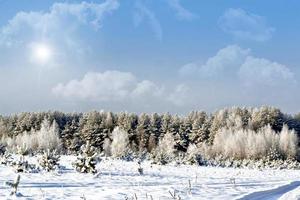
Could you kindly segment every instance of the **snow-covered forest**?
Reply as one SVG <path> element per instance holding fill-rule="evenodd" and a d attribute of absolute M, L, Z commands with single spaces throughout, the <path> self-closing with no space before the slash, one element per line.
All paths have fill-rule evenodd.
<path fill-rule="evenodd" d="M 50 112 L 36 113 L 24 113 L 8 116 L 2 116 L 0 122 L 1 139 L 0 152 L 0 182 L 5 183 L 0 188 L 0 198 L 39 199 L 142 199 L 150 200 L 155 199 L 265 199 L 298 199 L 300 186 L 298 169 L 300 169 L 299 143 L 300 117 L 284 114 L 278 109 L 270 107 L 252 108 L 235 108 L 220 110 L 211 114 L 203 112 L 192 112 L 186 116 L 182 116 L 167 114 L 144 114 L 103 112 L 75 113 Z"/>
<path fill-rule="evenodd" d="M 220 110 L 211 114 L 210 113 L 194 111 L 185 116 L 172 115 L 167 113 L 163 114 L 145 114 L 101 112 L 96 111 L 85 113 L 44 112 L 40 113 L 22 113 L 15 115 L 0 117 L 1 146 L 9 152 L 16 153 L 18 149 L 22 148 L 25 154 L 33 154 L 53 149 L 61 154 L 77 154 L 81 147 L 88 142 L 96 150 L 99 155 L 110 156 L 116 158 L 131 159 L 135 158 L 151 160 L 156 163 L 161 164 L 172 162 L 205 165 L 237 166 L 244 165 L 252 165 L 261 161 L 263 165 L 278 167 L 287 166 L 293 168 L 298 168 L 299 154 L 298 136 L 300 132 L 300 115 L 293 116 L 283 113 L 278 109 L 272 107 L 250 108 L 234 108 Z"/>

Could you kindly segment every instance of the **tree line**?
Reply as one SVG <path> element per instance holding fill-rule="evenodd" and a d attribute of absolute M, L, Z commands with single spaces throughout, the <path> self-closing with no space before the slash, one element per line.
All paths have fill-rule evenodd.
<path fill-rule="evenodd" d="M 42 122 L 46 119 L 51 123 L 57 123 L 58 134 L 62 142 L 63 149 L 68 153 L 77 152 L 83 144 L 88 141 L 99 151 L 103 151 L 105 141 L 112 140 L 112 132 L 117 126 L 128 134 L 130 150 L 137 153 L 148 152 L 154 151 L 164 136 L 168 133 L 172 135 L 175 143 L 174 148 L 177 152 L 186 152 L 190 144 L 196 145 L 200 145 L 204 143 L 208 145 L 213 145 L 216 134 L 220 133 L 222 129 L 233 130 L 247 129 L 256 132 L 268 125 L 276 132 L 280 132 L 285 124 L 290 129 L 294 129 L 297 134 L 300 135 L 300 115 L 293 116 L 283 113 L 278 108 L 264 106 L 259 108 L 243 108 L 237 107 L 222 109 L 213 113 L 209 113 L 201 111 L 191 111 L 187 116 L 173 115 L 167 113 L 161 114 L 155 113 L 149 114 L 145 113 L 139 114 L 122 112 L 118 113 L 93 111 L 85 113 L 66 113 L 54 111 L 55 112 L 28 112 L 7 116 L 0 116 L 0 136 L 13 138 L 19 135 L 32 130 L 40 130 Z"/>

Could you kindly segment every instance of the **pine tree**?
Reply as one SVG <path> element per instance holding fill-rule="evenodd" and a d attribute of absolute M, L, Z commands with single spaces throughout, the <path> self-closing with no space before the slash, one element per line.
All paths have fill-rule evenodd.
<path fill-rule="evenodd" d="M 143 114 L 141 115 L 140 115 L 138 123 L 137 130 L 139 137 L 139 152 L 141 153 L 147 150 L 148 143 L 150 134 L 150 119 L 148 115 L 147 114 Z"/>
<path fill-rule="evenodd" d="M 205 112 L 200 112 L 195 115 L 192 124 L 192 129 L 189 136 L 190 141 L 194 144 L 198 144 L 207 141 L 209 137 L 209 132 L 210 122 L 209 118 Z"/>
<path fill-rule="evenodd" d="M 91 146 L 91 144 L 88 140 L 87 143 L 81 147 L 81 151 L 80 154 L 74 164 L 76 171 L 83 173 L 93 173 L 93 174 L 97 172 L 96 167 L 97 161 L 96 157 L 97 155 L 95 147 Z"/>
<path fill-rule="evenodd" d="M 170 128 L 171 121 L 172 117 L 169 113 L 165 113 L 165 115 L 164 113 L 162 117 L 161 132 L 159 140 L 163 138 L 166 133 L 169 132 Z"/>
<path fill-rule="evenodd" d="M 106 138 L 106 134 L 103 133 L 104 122 L 102 118 L 102 116 L 99 112 L 93 111 L 94 112 L 87 113 L 83 118 L 81 121 L 80 126 L 82 127 L 81 130 L 81 134 L 84 141 L 90 141 L 90 142 L 92 146 L 102 148 L 103 143 L 105 138 Z"/>
<path fill-rule="evenodd" d="M 187 152 L 186 151 L 188 147 L 190 142 L 189 137 L 190 133 L 191 135 L 192 127 L 192 120 L 190 116 L 183 118 L 180 123 L 179 133 L 180 137 L 179 150 L 185 152 Z"/>
<path fill-rule="evenodd" d="M 161 118 L 157 113 L 153 113 L 150 120 L 150 133 L 148 147 L 148 152 L 150 152 L 154 149 L 155 149 L 158 143 L 159 138 L 161 133 L 161 122 L 162 124 Z"/>
<path fill-rule="evenodd" d="M 182 148 L 181 144 L 180 127 L 181 121 L 179 117 L 179 116 L 176 115 L 172 117 L 170 122 L 169 133 L 173 135 L 175 142 L 175 148 L 178 152 L 179 149 L 180 151 L 184 149 Z"/>
<path fill-rule="evenodd" d="M 55 149 L 54 151 L 50 151 L 49 148 L 46 152 L 45 150 L 42 156 L 39 160 L 39 163 L 41 167 L 45 170 L 49 172 L 50 171 L 55 170 L 59 165 L 58 161 L 59 163 L 60 156 L 56 153 Z"/>

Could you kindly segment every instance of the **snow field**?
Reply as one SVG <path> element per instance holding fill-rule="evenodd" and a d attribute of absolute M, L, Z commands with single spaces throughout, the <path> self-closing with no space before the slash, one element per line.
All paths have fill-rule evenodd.
<path fill-rule="evenodd" d="M 174 165 L 160 166 L 162 165 L 154 165 L 147 161 L 142 163 L 142 167 L 144 171 L 144 175 L 138 175 L 138 162 L 106 159 L 104 159 L 96 166 L 100 173 L 95 175 L 78 173 L 73 168 L 71 163 L 75 161 L 76 157 L 72 156 L 62 156 L 60 164 L 65 167 L 57 172 L 21 173 L 21 179 L 18 191 L 19 195 L 14 197 L 9 196 L 10 189 L 2 183 L 0 187 L 0 199 L 97 199 L 150 199 L 158 199 L 163 200 L 172 199 L 170 192 L 178 198 L 178 194 L 182 199 L 237 199 L 242 198 L 247 199 L 247 196 L 259 191 L 271 191 L 266 194 L 269 199 L 298 199 L 300 194 L 300 189 L 296 183 L 300 180 L 300 173 L 296 170 L 263 170 L 205 167 L 182 165 L 178 166 Z M 0 182 L 11 181 L 15 179 L 16 175 L 12 167 L 0 166 Z M 289 184 L 294 183 L 293 187 L 287 186 L 279 191 L 275 189 Z M 30 158 L 33 163 L 36 159 Z"/>

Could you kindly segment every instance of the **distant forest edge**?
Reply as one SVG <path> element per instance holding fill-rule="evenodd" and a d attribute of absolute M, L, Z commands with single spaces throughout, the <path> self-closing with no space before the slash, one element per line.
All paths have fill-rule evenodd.
<path fill-rule="evenodd" d="M 264 163 L 276 161 L 293 163 L 294 166 L 300 160 L 299 151 L 300 121 L 300 115 L 289 115 L 282 112 L 278 108 L 264 106 L 259 108 L 241 108 L 237 107 L 222 109 L 213 113 L 194 111 L 185 116 L 173 115 L 168 113 L 162 114 L 153 113 L 149 114 L 144 113 L 140 114 L 122 112 L 118 113 L 93 111 L 85 113 L 39 112 L 28 112 L 7 116 L 0 116 L 0 128 L 1 146 L 12 152 L 21 150 L 28 153 L 36 153 L 48 149 L 58 151 L 65 154 L 77 154 L 81 147 L 89 141 L 91 145 L 95 147 L 100 154 L 121 158 L 139 157 L 152 159 L 157 163 L 163 164 L 173 161 L 227 166 L 240 165 L 250 160 Z M 237 159 L 241 163 L 236 163 Z"/>

